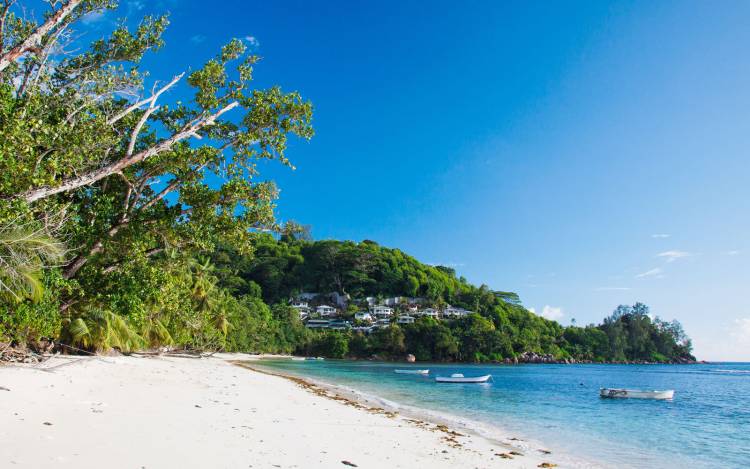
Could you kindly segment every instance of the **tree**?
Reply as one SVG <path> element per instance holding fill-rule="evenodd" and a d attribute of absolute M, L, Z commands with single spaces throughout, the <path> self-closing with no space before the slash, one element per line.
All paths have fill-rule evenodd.
<path fill-rule="evenodd" d="M 379 329 L 371 334 L 370 340 L 374 348 L 387 354 L 393 357 L 401 355 L 405 352 L 405 336 L 403 331 L 398 325 L 392 325 L 389 327 Z"/>
<path fill-rule="evenodd" d="M 241 40 L 231 40 L 218 54 L 187 75 L 179 73 L 165 82 L 155 82 L 149 87 L 139 65 L 144 54 L 161 49 L 167 17 L 146 17 L 132 30 L 124 24 L 75 53 L 63 52 L 73 39 L 72 31 L 87 13 L 118 7 L 115 0 L 69 0 L 52 3 L 53 8 L 41 23 L 24 19 L 22 7 L 7 1 L 0 9 L 3 19 L 0 52 L 0 217 L 31 224 L 65 208 L 70 215 L 61 231 L 77 254 L 63 267 L 64 276 L 81 287 L 71 289 L 64 308 L 101 289 L 109 276 L 121 274 L 131 266 L 162 256 L 167 248 L 210 251 L 220 241 L 243 250 L 260 231 L 276 229 L 272 204 L 278 192 L 272 182 L 255 182 L 257 160 L 272 159 L 291 166 L 285 154 L 289 137 L 311 138 L 311 105 L 296 92 L 285 93 L 279 88 L 251 89 L 252 74 L 259 57 L 249 54 Z M 185 81 L 194 91 L 191 100 L 164 104 L 167 94 Z"/>

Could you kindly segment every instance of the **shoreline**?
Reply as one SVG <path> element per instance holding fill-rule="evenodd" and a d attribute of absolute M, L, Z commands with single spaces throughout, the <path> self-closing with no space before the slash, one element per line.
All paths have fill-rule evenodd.
<path fill-rule="evenodd" d="M 36 468 L 51 465 L 63 468 L 99 467 L 104 459 L 110 468 L 235 467 L 329 468 L 333 467 L 398 468 L 428 467 L 432 469 L 568 467 L 554 455 L 515 450 L 450 425 L 409 417 L 403 409 L 392 411 L 381 405 L 364 405 L 312 383 L 241 368 L 232 362 L 249 361 L 259 356 L 239 354 L 218 354 L 209 358 L 143 357 L 105 357 L 53 358 L 41 364 L 0 366 L 0 442 L 0 466 Z"/>
<path fill-rule="evenodd" d="M 424 424 L 432 424 L 447 429 L 453 429 L 480 438 L 511 452 L 533 453 L 552 461 L 559 467 L 569 467 L 595 469 L 606 467 L 604 463 L 580 456 L 558 451 L 552 451 L 539 440 L 524 434 L 520 438 L 501 426 L 464 417 L 444 411 L 440 411 L 399 403 L 374 394 L 307 376 L 290 374 L 266 367 L 262 364 L 263 360 L 274 359 L 292 359 L 292 356 L 255 355 L 248 359 L 230 361 L 235 365 L 252 371 L 290 380 L 306 390 L 322 397 L 342 402 L 368 411 L 373 410 L 387 414 L 396 414 Z"/>

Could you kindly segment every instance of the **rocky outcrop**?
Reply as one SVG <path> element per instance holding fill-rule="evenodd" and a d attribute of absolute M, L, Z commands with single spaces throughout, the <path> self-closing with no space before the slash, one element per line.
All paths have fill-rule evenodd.
<path fill-rule="evenodd" d="M 649 364 L 661 364 L 658 362 L 643 360 L 600 362 L 595 362 L 591 360 L 578 360 L 573 358 L 557 359 L 551 354 L 538 354 L 534 352 L 524 352 L 516 357 L 503 359 L 502 363 L 507 364 L 586 364 L 597 363 L 620 364 L 638 364 L 642 365 Z M 667 363 L 672 364 L 693 364 L 697 363 L 694 359 L 688 358 L 677 358 Z"/>

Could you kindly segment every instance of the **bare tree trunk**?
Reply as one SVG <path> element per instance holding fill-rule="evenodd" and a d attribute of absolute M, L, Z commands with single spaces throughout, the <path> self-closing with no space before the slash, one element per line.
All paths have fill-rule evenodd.
<path fill-rule="evenodd" d="M 64 20 L 83 0 L 69 0 L 42 24 L 35 29 L 26 39 L 0 56 L 0 71 L 2 71 L 25 54 L 35 50 L 40 44 L 43 37 L 64 21 Z"/>
<path fill-rule="evenodd" d="M 57 194 L 73 190 L 93 183 L 109 176 L 120 172 L 130 166 L 169 149 L 178 142 L 192 136 L 199 130 L 208 125 L 212 125 L 221 115 L 239 105 L 239 102 L 233 102 L 204 119 L 192 124 L 165 140 L 148 149 L 121 159 L 103 167 L 92 171 L 83 175 L 65 180 L 58 186 L 32 189 L 15 197 L 24 200 L 29 203 Z"/>

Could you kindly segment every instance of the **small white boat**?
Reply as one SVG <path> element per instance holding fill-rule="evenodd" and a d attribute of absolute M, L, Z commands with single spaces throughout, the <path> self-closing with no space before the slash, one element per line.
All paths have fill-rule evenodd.
<path fill-rule="evenodd" d="M 435 377 L 436 382 L 451 383 L 482 383 L 486 382 L 491 379 L 491 375 L 478 376 L 474 377 L 465 377 L 463 374 L 457 373 L 452 375 L 449 377 Z"/>
<path fill-rule="evenodd" d="M 646 399 L 669 400 L 673 399 L 674 395 L 674 390 L 635 390 L 611 388 L 600 388 L 600 397 L 605 398 L 633 398 Z"/>
<path fill-rule="evenodd" d="M 305 360 L 312 361 L 321 361 L 326 359 L 322 357 L 321 357 L 306 357 Z"/>
<path fill-rule="evenodd" d="M 398 374 L 414 374 L 425 375 L 429 374 L 429 369 L 395 369 L 394 372 Z"/>

